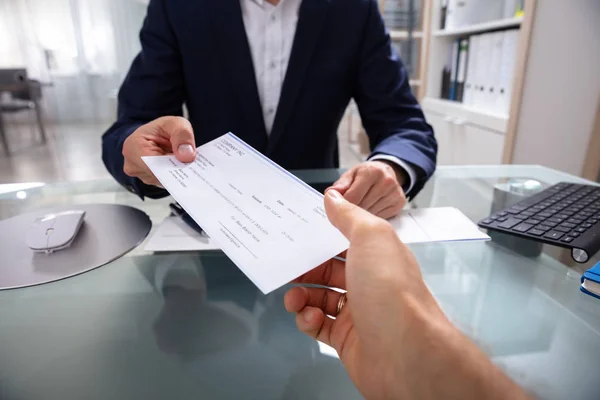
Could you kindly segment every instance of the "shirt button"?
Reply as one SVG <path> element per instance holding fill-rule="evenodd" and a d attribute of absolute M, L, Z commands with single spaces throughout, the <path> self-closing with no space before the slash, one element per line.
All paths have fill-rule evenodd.
<path fill-rule="evenodd" d="M 277 19 L 276 15 L 272 15 L 271 17 L 271 21 L 276 21 Z"/>
<path fill-rule="evenodd" d="M 268 114 L 270 115 L 274 113 L 274 108 L 269 108 L 267 111 Z"/>
<path fill-rule="evenodd" d="M 275 69 L 276 67 L 276 63 L 272 61 L 269 65 L 270 70 L 271 69 Z"/>

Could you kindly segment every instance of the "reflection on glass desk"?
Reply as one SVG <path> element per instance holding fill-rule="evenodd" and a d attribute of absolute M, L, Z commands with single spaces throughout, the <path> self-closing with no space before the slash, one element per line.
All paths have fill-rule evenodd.
<path fill-rule="evenodd" d="M 296 331 L 294 316 L 286 314 L 283 305 L 284 288 L 264 297 L 221 252 L 152 255 L 140 247 L 128 255 L 104 267 L 67 280 L 33 288 L 0 292 L 0 398 L 4 400 L 20 399 L 201 399 L 347 399 L 360 398 L 340 363 L 312 340 Z M 579 292 L 580 271 L 592 265 L 577 266 L 560 250 L 544 247 L 537 252 L 526 253 L 513 242 L 416 244 L 411 247 L 419 259 L 426 282 L 448 316 L 502 368 L 521 385 L 543 399 L 597 399 L 599 391 L 600 349 L 600 302 Z M 413 203 L 413 207 L 456 206 L 475 222 L 488 215 L 498 197 L 493 190 L 511 179 L 535 179 L 545 186 L 561 181 L 584 182 L 578 178 L 539 167 L 442 167 Z M 0 219 L 52 205 L 98 203 L 128 204 L 146 211 L 156 225 L 169 214 L 169 199 L 142 201 L 110 180 L 91 182 L 18 186 L 0 185 Z M 322 188 L 340 176 L 340 171 L 302 171 L 298 175 Z"/>

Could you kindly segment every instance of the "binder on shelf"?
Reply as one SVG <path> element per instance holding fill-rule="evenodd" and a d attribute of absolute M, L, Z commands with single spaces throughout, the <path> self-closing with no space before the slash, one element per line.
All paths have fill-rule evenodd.
<path fill-rule="evenodd" d="M 503 31 L 504 39 L 503 37 L 502 59 L 500 67 L 499 82 L 499 90 L 498 95 L 496 98 L 495 108 L 503 115 L 509 115 L 512 95 L 512 87 L 514 76 L 517 52 L 520 32 L 517 28 L 512 30 Z"/>
<path fill-rule="evenodd" d="M 459 40 L 459 45 L 458 64 L 457 69 L 456 92 L 456 100 L 462 103 L 464 95 L 464 88 L 467 70 L 467 62 L 469 49 L 468 48 L 468 39 Z"/>
<path fill-rule="evenodd" d="M 501 64 L 502 64 L 503 52 L 504 32 L 496 32 L 490 34 L 491 58 L 491 62 L 490 60 L 491 67 L 488 74 L 486 74 L 488 78 L 485 94 L 485 98 L 482 105 L 484 111 L 494 114 L 502 114 L 502 111 L 496 106 L 499 101 L 498 96 L 500 84 Z"/>
<path fill-rule="evenodd" d="M 442 76 L 441 99 L 450 99 L 450 93 L 452 62 L 452 46 L 450 45 L 447 49 L 447 57 L 446 62 L 442 71 Z"/>
<path fill-rule="evenodd" d="M 475 78 L 477 89 L 473 98 L 473 107 L 478 109 L 483 110 L 483 105 L 486 101 L 485 91 L 488 86 L 489 75 L 489 71 L 491 64 L 491 34 L 482 34 L 479 38 L 477 58 L 477 68 Z"/>
<path fill-rule="evenodd" d="M 477 50 L 479 35 L 474 35 L 469 38 L 469 44 L 467 62 L 466 76 L 464 93 L 463 98 L 463 103 L 468 106 L 473 106 L 473 101 L 474 91 L 476 90 L 475 79 L 477 55 Z"/>
<path fill-rule="evenodd" d="M 451 72 L 451 76 L 450 87 L 449 100 L 456 100 L 457 88 L 458 69 L 459 55 L 459 46 L 460 40 L 457 40 L 452 43 Z"/>
<path fill-rule="evenodd" d="M 469 10 L 468 3 L 475 0 L 448 0 L 446 11 L 445 29 L 450 30 L 454 29 L 468 25 L 468 16 Z"/>
<path fill-rule="evenodd" d="M 440 30 L 444 30 L 446 26 L 446 21 L 448 5 L 448 0 L 442 0 L 441 2 L 440 15 L 441 16 L 440 23 Z"/>

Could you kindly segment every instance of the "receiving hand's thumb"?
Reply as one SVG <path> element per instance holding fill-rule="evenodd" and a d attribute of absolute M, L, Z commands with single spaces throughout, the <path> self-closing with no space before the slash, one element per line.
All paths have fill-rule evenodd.
<path fill-rule="evenodd" d="M 329 189 L 325 195 L 325 210 L 330 221 L 349 241 L 353 235 L 353 231 L 359 226 L 369 222 L 372 220 L 377 220 L 378 218 L 361 208 L 347 201 L 340 193 L 333 189 Z"/>
<path fill-rule="evenodd" d="M 177 117 L 169 120 L 167 124 L 162 128 L 169 134 L 172 149 L 177 159 L 182 162 L 188 163 L 194 161 L 195 157 L 195 140 L 192 127 L 189 121 L 181 117 Z"/>

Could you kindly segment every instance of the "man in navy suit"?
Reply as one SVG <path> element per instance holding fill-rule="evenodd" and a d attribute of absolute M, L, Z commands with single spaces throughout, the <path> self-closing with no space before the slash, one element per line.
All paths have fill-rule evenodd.
<path fill-rule="evenodd" d="M 381 217 L 388 218 L 400 213 L 408 197 L 415 196 L 435 170 L 437 146 L 433 133 L 410 89 L 407 73 L 401 61 L 393 51 L 375 0 L 151 0 L 141 34 L 142 51 L 136 58 L 120 90 L 118 120 L 103 136 L 103 160 L 111 174 L 122 184 L 142 197 L 158 198 L 167 195 L 142 161 L 141 156 L 173 153 L 182 163 L 194 160 L 195 147 L 231 131 L 286 169 L 332 168 L 337 166 L 337 128 L 351 97 L 356 101 L 373 150 L 370 159 L 346 172 L 333 187 L 348 200 Z M 189 121 L 181 117 L 184 103 L 189 113 Z"/>

